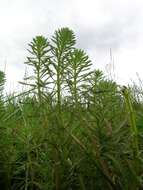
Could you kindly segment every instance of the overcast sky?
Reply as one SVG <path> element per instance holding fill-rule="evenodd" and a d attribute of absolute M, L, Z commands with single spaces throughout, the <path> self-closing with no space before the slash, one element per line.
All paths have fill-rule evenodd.
<path fill-rule="evenodd" d="M 99 68 L 106 72 L 110 62 L 110 47 L 112 50 L 112 54 L 114 58 L 114 63 L 115 67 L 114 71 L 116 80 L 123 84 L 124 83 L 130 82 L 131 79 L 136 80 L 136 73 L 137 71 L 142 79 L 143 77 L 143 0 L 4 0 L 0 0 L 0 69 L 4 70 L 6 64 L 6 71 L 8 83 L 7 84 L 7 88 L 11 89 L 15 89 L 17 85 L 17 81 L 22 80 L 25 70 L 25 65 L 23 64 L 26 59 L 28 44 L 35 35 L 44 35 L 49 38 L 57 28 L 64 27 L 69 27 L 74 30 L 77 37 L 77 46 L 85 50 L 89 55 L 93 63 L 95 68 Z"/>

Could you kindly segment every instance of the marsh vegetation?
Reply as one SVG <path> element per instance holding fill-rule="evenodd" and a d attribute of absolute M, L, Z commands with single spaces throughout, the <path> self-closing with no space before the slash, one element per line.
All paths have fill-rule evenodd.
<path fill-rule="evenodd" d="M 123 87 L 119 85 L 114 81 L 106 78 L 103 72 L 97 69 L 93 69 L 92 64 L 88 56 L 83 50 L 76 48 L 76 39 L 73 31 L 68 28 L 61 28 L 55 32 L 50 39 L 43 36 L 36 36 L 28 46 L 28 56 L 25 63 L 29 67 L 33 68 L 33 73 L 29 76 L 26 75 L 21 83 L 28 89 L 17 95 L 16 93 L 6 96 L 4 93 L 5 74 L 1 71 L 0 76 L 0 188 L 3 190 L 106 190 L 134 190 L 143 189 L 143 123 L 143 108 L 142 97 L 143 93 L 142 88 L 135 87 Z"/>

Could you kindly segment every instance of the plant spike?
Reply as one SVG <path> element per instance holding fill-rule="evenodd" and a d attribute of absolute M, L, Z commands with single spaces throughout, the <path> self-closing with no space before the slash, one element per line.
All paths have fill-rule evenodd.
<path fill-rule="evenodd" d="M 66 74 L 67 62 L 67 58 L 68 58 L 70 53 L 74 47 L 76 41 L 75 40 L 75 36 L 72 30 L 71 30 L 67 28 L 62 28 L 58 30 L 57 30 L 52 38 L 53 45 L 52 46 L 52 52 L 53 58 L 52 62 L 54 67 L 56 77 L 55 82 L 56 86 L 57 100 L 58 110 L 60 114 L 61 110 L 61 102 L 62 94 L 61 96 L 62 85 L 64 82 Z"/>
<path fill-rule="evenodd" d="M 87 82 L 87 79 L 88 77 L 91 73 L 90 68 L 91 64 L 91 60 L 90 62 L 89 58 L 83 50 L 78 49 L 74 49 L 71 53 L 70 51 L 70 56 L 68 58 L 68 65 L 67 69 L 68 75 L 67 82 L 69 90 L 72 95 L 72 98 L 75 105 L 75 107 L 77 107 L 79 102 L 79 98 L 81 94 L 82 86 L 83 84 L 84 86 Z"/>
<path fill-rule="evenodd" d="M 49 56 L 48 54 L 50 50 L 50 46 L 49 43 L 45 37 L 41 36 L 36 36 L 33 40 L 29 45 L 30 49 L 28 50 L 31 55 L 31 57 L 27 57 L 27 62 L 24 63 L 34 67 L 34 70 L 35 76 L 28 77 L 28 79 L 34 79 L 35 81 L 35 83 L 33 84 L 28 83 L 27 85 L 34 87 L 37 89 L 37 94 L 39 103 L 41 104 L 42 100 L 42 88 L 44 88 L 46 86 L 45 81 L 45 65 L 49 60 Z"/>

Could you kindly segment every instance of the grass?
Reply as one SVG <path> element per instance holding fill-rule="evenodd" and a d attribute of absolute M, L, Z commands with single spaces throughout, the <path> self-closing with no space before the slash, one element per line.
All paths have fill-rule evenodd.
<path fill-rule="evenodd" d="M 28 90 L 17 95 L 5 96 L 3 92 L 5 80 L 5 76 L 3 72 L 0 73 L 0 154 L 0 187 L 4 190 L 106 190 L 138 190 L 143 188 L 143 155 L 142 151 L 143 145 L 143 129 L 142 118 L 143 104 L 138 92 L 134 87 L 123 88 L 114 81 L 107 79 L 101 71 L 92 69 L 91 61 L 85 52 L 76 48 L 76 39 L 73 31 L 67 28 L 63 28 L 56 31 L 50 40 L 42 36 L 35 37 L 29 45 L 29 55 L 25 63 L 34 69 L 33 75 L 24 77 L 25 81 L 21 82 L 22 85 L 28 86 Z"/>

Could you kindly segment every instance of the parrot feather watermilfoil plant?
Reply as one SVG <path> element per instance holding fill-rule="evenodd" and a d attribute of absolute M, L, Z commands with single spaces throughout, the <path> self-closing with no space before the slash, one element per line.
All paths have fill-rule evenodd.
<path fill-rule="evenodd" d="M 33 73 L 28 71 L 22 84 L 29 87 L 27 92 L 25 87 L 24 92 L 12 96 L 8 95 L 5 97 L 3 91 L 5 79 L 4 73 L 0 73 L 0 175 L 0 187 L 4 190 L 92 190 L 130 190 L 139 190 L 143 189 L 142 185 L 143 173 L 143 153 L 142 148 L 143 146 L 142 135 L 137 128 L 138 119 L 136 111 L 140 112 L 140 120 L 143 107 L 143 102 L 138 100 L 135 110 L 134 101 L 135 97 L 131 95 L 129 89 L 124 89 L 121 94 L 120 87 L 116 81 L 109 80 L 102 71 L 96 69 L 92 69 L 92 63 L 86 52 L 76 47 L 76 40 L 74 32 L 65 26 L 55 31 L 51 38 L 47 38 L 43 36 L 36 36 L 28 45 L 28 56 L 26 62 L 29 68 L 33 69 Z"/>
<path fill-rule="evenodd" d="M 47 87 L 47 85 L 51 82 L 47 80 L 51 77 L 52 73 L 52 72 L 50 69 L 50 65 L 45 71 L 45 65 L 49 64 L 49 60 L 50 56 L 49 53 L 51 49 L 51 48 L 48 41 L 45 37 L 41 36 L 36 36 L 33 40 L 29 45 L 29 47 L 28 51 L 30 54 L 31 55 L 27 57 L 27 61 L 24 63 L 26 64 L 33 67 L 34 71 L 34 75 L 24 78 L 25 81 L 29 80 L 29 84 L 27 81 L 27 83 L 21 82 L 22 84 L 27 85 L 31 87 L 36 90 L 36 95 L 39 103 L 41 104 L 42 100 L 43 89 Z M 34 82 L 30 82 L 34 80 Z"/>
<path fill-rule="evenodd" d="M 61 111 L 62 95 L 63 85 L 65 82 L 65 80 L 67 72 L 68 63 L 67 61 L 70 54 L 73 49 L 76 42 L 74 33 L 73 32 L 73 31 L 67 28 L 63 28 L 56 31 L 52 38 L 52 56 L 53 56 L 51 61 L 54 68 L 54 71 L 53 71 L 56 77 L 54 81 L 56 90 L 55 88 L 55 90 L 57 95 L 57 105 L 59 113 L 59 115 Z"/>
<path fill-rule="evenodd" d="M 70 54 L 68 58 L 67 77 L 67 82 L 69 89 L 70 92 L 72 96 L 73 103 L 77 109 L 79 103 L 81 102 L 81 98 L 82 85 L 84 85 L 87 83 L 87 79 L 90 74 L 92 73 L 91 69 L 91 65 L 92 65 L 90 60 L 88 56 L 83 50 L 78 49 L 74 49 Z"/>

